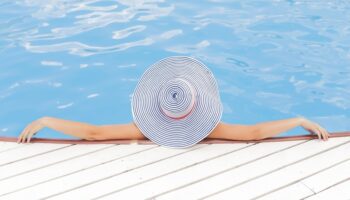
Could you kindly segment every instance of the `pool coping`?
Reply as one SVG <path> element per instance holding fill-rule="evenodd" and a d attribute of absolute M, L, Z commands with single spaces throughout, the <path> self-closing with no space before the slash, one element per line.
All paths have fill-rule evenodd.
<path fill-rule="evenodd" d="M 137 139 L 119 139 L 99 140 L 95 140 L 73 139 L 62 139 L 40 138 L 31 138 L 30 143 L 43 143 L 66 144 L 155 144 L 151 140 L 147 139 L 135 140 Z M 206 138 L 199 142 L 198 144 L 210 144 L 233 143 L 251 143 L 274 142 L 286 141 L 305 140 L 309 140 L 316 139 L 319 137 L 316 135 L 307 134 L 307 135 L 288 136 L 274 137 L 267 138 L 260 140 L 228 140 L 224 139 Z M 350 136 L 350 131 L 342 131 L 340 132 L 331 132 L 329 138 L 340 137 L 345 137 Z M 0 136 L 0 142 L 17 142 L 18 137 L 10 137 Z"/>

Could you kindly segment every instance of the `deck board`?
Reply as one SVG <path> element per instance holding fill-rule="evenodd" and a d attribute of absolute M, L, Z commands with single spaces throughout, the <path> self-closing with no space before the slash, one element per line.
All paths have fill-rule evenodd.
<path fill-rule="evenodd" d="M 314 192 L 318 193 L 323 190 L 327 189 L 328 187 L 336 184 L 348 178 L 350 178 L 350 152 L 347 157 L 343 156 L 346 160 L 328 169 L 316 174 L 301 181 L 302 182 L 307 186 L 313 190 Z"/>
<path fill-rule="evenodd" d="M 304 198 L 315 194 L 313 191 L 301 182 L 297 182 L 286 187 L 284 187 L 280 189 L 258 198 L 256 199 L 261 200 L 291 200 L 302 199 Z"/>
<path fill-rule="evenodd" d="M 269 156 L 258 159 L 256 161 L 240 167 L 236 167 L 222 172 L 214 176 L 202 180 L 191 185 L 159 196 L 154 199 L 175 199 L 179 197 L 184 198 L 189 196 L 194 199 L 202 198 L 221 191 L 224 191 L 233 186 L 238 185 L 255 178 L 265 173 L 272 172 L 281 167 L 287 166 L 296 161 L 304 158 L 307 156 L 319 153 L 323 150 L 327 149 L 348 141 L 350 138 L 342 138 L 328 141 L 326 143 L 316 140 L 309 141 Z M 252 151 L 251 154 L 256 154 L 257 152 Z"/>
<path fill-rule="evenodd" d="M 40 168 L 46 167 L 57 163 L 66 161 L 75 157 L 79 156 L 102 149 L 114 146 L 115 145 L 104 145 L 98 144 L 100 145 L 68 145 L 63 148 L 57 149 L 53 151 L 43 154 L 26 159 L 11 163 L 0 167 L 0 180 L 8 179 L 8 178 L 34 170 L 40 170 Z"/>
<path fill-rule="evenodd" d="M 222 144 L 224 145 L 209 145 L 204 148 L 199 148 L 193 151 L 174 157 L 154 163 L 150 165 L 127 172 L 122 174 L 118 174 L 103 181 L 97 182 L 93 184 L 83 187 L 77 189 L 51 199 L 66 199 L 87 198 L 94 198 L 110 192 L 114 191 L 118 189 L 120 190 L 136 185 L 142 184 L 146 181 L 150 180 L 179 171 L 183 169 L 190 168 L 195 165 L 205 162 L 217 157 L 237 151 L 250 145 L 242 144 L 232 145 Z"/>
<path fill-rule="evenodd" d="M 93 198 L 102 199 L 169 199 L 230 199 L 234 196 L 240 199 L 304 199 L 310 200 L 319 199 L 326 199 L 339 195 L 345 199 L 350 199 L 349 186 L 350 188 L 350 137 L 332 138 L 327 142 L 317 140 L 256 143 L 216 144 L 198 144 L 188 149 L 170 149 L 151 144 L 144 145 L 136 144 L 129 145 L 125 144 L 45 144 L 40 143 L 20 144 L 9 142 L 0 142 L 0 199 L 89 199 Z"/>
<path fill-rule="evenodd" d="M 23 147 L 23 146 L 16 144 L 18 143 L 12 142 L 1 142 L 0 140 L 0 153 L 7 151 L 11 149 Z"/>
<path fill-rule="evenodd" d="M 263 157 L 269 154 L 276 152 L 294 145 L 302 143 L 302 141 L 295 141 L 287 144 L 275 143 L 265 143 L 257 144 L 248 148 L 237 151 L 219 158 L 211 160 L 206 162 L 178 172 L 176 173 L 165 176 L 140 184 L 134 186 L 112 194 L 102 199 L 121 199 L 129 197 L 134 199 L 140 198 L 139 194 L 142 194 L 142 197 L 149 198 L 176 188 L 180 187 L 185 184 L 191 183 L 203 178 L 204 177 L 211 176 L 215 173 L 219 173 L 227 169 L 243 165 L 247 162 L 256 160 L 258 158 Z M 175 198 L 179 199 L 192 197 L 190 193 L 181 193 L 185 196 L 176 195 Z M 209 188 L 204 188 L 205 191 Z M 157 189 L 150 189 L 155 188 Z"/>
<path fill-rule="evenodd" d="M 329 168 L 320 172 L 314 174 L 314 175 L 305 178 L 291 185 L 288 185 L 284 187 L 259 198 L 259 200 L 278 199 L 288 199 L 292 198 L 296 199 L 302 199 L 313 195 L 329 188 L 349 178 L 350 178 L 350 152 L 348 156 L 343 156 L 345 160 L 335 164 Z"/>
<path fill-rule="evenodd" d="M 152 152 L 146 152 L 143 154 L 137 155 L 134 157 L 128 157 L 123 160 L 112 163 L 102 164 L 96 167 L 73 174 L 69 176 L 58 179 L 18 192 L 16 195 L 22 195 L 34 193 L 37 193 L 45 188 L 45 191 L 40 193 L 37 197 L 40 198 L 45 198 L 59 192 L 63 192 L 71 188 L 77 187 L 92 182 L 99 181 L 100 179 L 104 180 L 113 176 L 122 174 L 132 170 L 134 171 L 140 168 L 152 168 L 160 163 L 165 163 L 160 166 L 158 170 L 153 171 L 153 174 L 159 174 L 161 169 L 165 167 L 172 168 L 176 168 L 176 165 L 184 165 L 187 163 L 192 164 L 195 160 L 190 160 L 188 155 L 193 156 L 193 155 L 202 156 L 202 159 L 217 155 L 221 153 L 229 151 L 231 149 L 215 147 L 214 149 L 211 145 L 204 144 L 206 145 L 196 145 L 195 147 L 186 149 L 170 149 L 162 147 L 156 149 Z M 118 183 L 123 186 L 123 185 L 127 184 L 128 179 L 121 179 Z M 54 191 L 49 189 L 61 184 L 61 186 Z M 236 146 L 235 148 L 243 145 L 241 144 Z M 80 194 L 78 198 L 82 198 Z M 57 198 L 62 199 L 62 196 Z M 199 152 L 196 154 L 193 152 Z M 152 164 L 152 167 L 148 166 Z M 116 170 L 110 170 L 114 168 Z M 113 187 L 115 185 L 109 185 Z M 76 200 L 76 197 L 72 198 Z"/>
<path fill-rule="evenodd" d="M 37 144 L 31 143 L 25 144 L 22 143 L 17 145 L 23 145 L 23 147 L 15 148 L 9 150 L 0 154 L 0 166 L 6 165 L 7 164 L 25 159 L 48 152 L 71 145 L 72 144 Z"/>
<path fill-rule="evenodd" d="M 324 169 L 345 159 L 341 152 L 349 151 L 350 147 L 350 143 L 349 138 L 337 140 L 333 140 L 326 143 L 320 144 L 312 149 L 304 149 L 304 152 L 297 152 L 302 156 L 294 156 L 294 158 L 300 157 L 296 161 L 278 170 L 275 169 L 272 173 L 264 174 L 260 177 L 254 178 L 254 180 L 234 186 L 234 187 L 225 189 L 225 191 L 216 194 L 205 199 L 225 199 L 233 195 L 237 196 L 241 199 L 251 199 L 270 192 L 281 187 L 297 181 L 314 173 Z M 282 162 L 282 159 L 286 160 L 289 158 L 281 158 L 280 161 L 275 160 L 274 165 L 278 162 Z M 260 165 L 262 168 L 266 168 L 264 166 Z"/>
<path fill-rule="evenodd" d="M 334 186 L 317 194 L 305 199 L 306 200 L 327 200 L 331 199 L 344 200 L 349 200 L 350 198 L 350 178 L 349 178 L 345 181 L 340 183 Z"/>
<path fill-rule="evenodd" d="M 72 179 L 71 183 L 93 181 L 97 179 L 104 178 L 112 173 L 121 173 L 164 159 L 199 148 L 207 146 L 208 145 L 198 145 L 192 148 L 182 149 L 172 149 L 161 147 L 157 145 L 119 145 L 114 149 L 108 149 L 95 153 L 95 155 L 85 156 L 65 162 L 61 164 L 51 166 L 34 173 L 29 173 L 4 181 L 6 185 L 12 185 L 20 180 L 31 180 L 36 179 L 34 185 L 33 181 L 26 183 L 26 188 L 18 188 L 19 185 L 11 186 L 20 189 L 3 197 L 9 199 L 19 199 L 27 196 L 31 196 L 36 199 L 45 197 L 54 193 L 59 192 L 67 186 L 65 185 L 71 182 L 61 181 L 63 176 L 70 176 Z M 150 150 L 143 151 L 127 156 L 122 157 L 121 155 L 130 154 L 127 152 L 135 152 L 139 149 L 144 149 L 147 148 Z M 59 171 L 59 177 L 55 171 Z M 2 182 L 0 182 L 0 187 L 2 186 Z M 20 185 L 24 185 L 22 181 Z"/>
<path fill-rule="evenodd" d="M 85 170 L 89 168 L 93 168 L 105 162 L 111 162 L 114 160 L 119 160 L 123 157 L 132 155 L 139 152 L 144 152 L 145 149 L 148 149 L 156 147 L 153 145 L 147 145 L 143 146 L 139 145 L 117 145 L 112 148 L 108 148 L 75 158 L 69 160 L 65 162 L 59 163 L 33 171 L 1 181 L 0 182 L 0 200 L 5 194 L 9 193 L 6 198 L 10 198 L 11 195 L 20 194 L 20 192 L 24 190 L 24 188 L 29 188 L 42 183 L 64 176 Z M 35 196 L 31 194 L 30 196 L 35 199 Z M 28 196 L 21 196 L 20 199 L 26 197 Z M 54 189 L 56 188 L 50 188 L 50 190 Z M 38 144 L 32 145 L 34 146 Z"/>

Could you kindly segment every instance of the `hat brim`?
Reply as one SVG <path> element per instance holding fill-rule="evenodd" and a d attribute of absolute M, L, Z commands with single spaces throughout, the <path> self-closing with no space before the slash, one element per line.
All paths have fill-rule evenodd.
<path fill-rule="evenodd" d="M 194 58 L 183 56 L 172 56 L 158 61 L 146 70 L 140 79 L 133 93 L 131 103 L 133 119 L 136 125 L 145 136 L 156 144 L 172 148 L 187 148 L 199 142 L 210 134 L 220 121 L 222 115 L 223 107 L 221 103 L 220 96 L 217 83 L 213 74 L 204 64 Z M 183 78 L 190 82 L 196 91 L 196 100 L 194 108 L 190 114 L 181 120 L 170 118 L 163 113 L 158 103 L 158 94 L 162 84 L 170 80 L 179 77 Z"/>

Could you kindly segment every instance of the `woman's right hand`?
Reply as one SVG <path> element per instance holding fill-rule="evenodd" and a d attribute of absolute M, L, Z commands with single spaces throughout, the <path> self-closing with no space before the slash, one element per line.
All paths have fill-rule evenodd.
<path fill-rule="evenodd" d="M 301 118 L 302 120 L 301 125 L 304 129 L 308 131 L 312 134 L 316 134 L 318 135 L 318 139 L 323 139 L 324 141 L 328 140 L 329 136 L 329 134 L 327 130 L 318 124 L 307 119 L 303 117 Z"/>
<path fill-rule="evenodd" d="M 45 127 L 43 122 L 45 119 L 45 117 L 42 117 L 32 122 L 28 125 L 25 128 L 18 137 L 17 142 L 18 143 L 26 142 L 29 143 L 30 141 L 32 136 L 34 135 L 39 131 Z"/>

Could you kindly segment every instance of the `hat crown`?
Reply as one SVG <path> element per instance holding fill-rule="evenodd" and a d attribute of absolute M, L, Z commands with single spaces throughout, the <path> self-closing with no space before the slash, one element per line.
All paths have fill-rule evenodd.
<path fill-rule="evenodd" d="M 162 112 L 168 117 L 175 119 L 182 119 L 188 116 L 192 111 L 195 104 L 196 97 L 196 93 L 194 88 L 192 84 L 187 80 L 183 78 L 173 78 L 162 85 L 160 90 L 158 94 L 158 104 Z"/>

